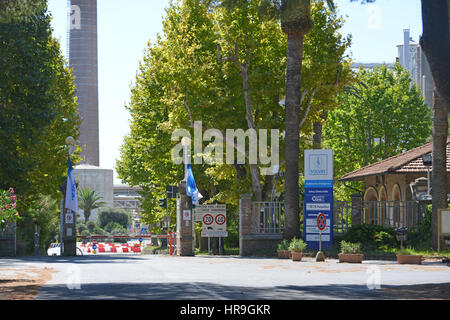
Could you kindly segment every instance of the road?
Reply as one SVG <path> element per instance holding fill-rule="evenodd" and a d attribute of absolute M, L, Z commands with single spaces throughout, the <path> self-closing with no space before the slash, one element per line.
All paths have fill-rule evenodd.
<path fill-rule="evenodd" d="M 450 267 L 442 263 L 425 262 L 421 265 L 399 265 L 393 261 L 365 261 L 361 264 L 340 264 L 336 259 L 318 263 L 311 258 L 303 258 L 302 262 L 272 258 L 246 258 L 230 256 L 207 256 L 185 257 L 158 255 L 93 255 L 73 257 L 31 257 L 11 259 L 0 259 L 0 276 L 4 268 L 50 268 L 55 270 L 50 280 L 44 285 L 36 296 L 36 300 L 97 300 L 108 299 L 181 300 L 257 300 L 268 299 L 272 300 L 333 299 L 392 299 L 405 298 L 400 294 L 407 289 L 417 293 L 412 298 L 428 298 L 418 296 L 416 288 L 429 284 L 436 286 L 450 283 Z M 450 299 L 450 293 L 448 289 L 438 289 L 437 298 Z"/>

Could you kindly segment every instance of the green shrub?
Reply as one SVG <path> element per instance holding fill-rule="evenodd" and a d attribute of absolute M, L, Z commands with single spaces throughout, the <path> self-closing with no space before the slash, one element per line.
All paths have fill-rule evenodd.
<path fill-rule="evenodd" d="M 97 220 L 98 225 L 102 228 L 105 228 L 109 223 L 114 222 L 115 222 L 119 224 L 126 229 L 127 228 L 131 221 L 131 217 L 129 213 L 125 210 L 120 208 L 108 208 L 104 207 L 106 208 L 100 208 L 98 213 Z"/>
<path fill-rule="evenodd" d="M 306 248 L 307 244 L 301 239 L 293 238 L 290 243 L 289 245 L 289 249 L 290 251 L 299 252 L 303 252 Z"/>
<path fill-rule="evenodd" d="M 407 247 L 407 248 L 400 249 L 396 251 L 396 254 L 403 255 L 414 255 L 416 254 L 415 250 L 411 247 Z"/>
<path fill-rule="evenodd" d="M 353 243 L 345 241 L 341 241 L 340 245 L 341 247 L 341 253 L 346 254 L 357 254 L 361 253 L 361 243 Z"/>
<path fill-rule="evenodd" d="M 96 223 L 93 221 L 87 221 L 86 224 L 86 226 L 89 231 L 89 232 L 93 233 L 95 228 L 97 227 Z"/>
<path fill-rule="evenodd" d="M 277 247 L 279 251 L 280 250 L 289 250 L 289 242 L 285 239 L 283 240 L 279 243 Z"/>
<path fill-rule="evenodd" d="M 394 229 L 377 225 L 367 224 L 359 224 L 351 227 L 348 231 L 341 239 L 348 242 L 356 243 L 360 243 L 362 251 L 371 251 L 384 250 L 398 246 L 398 241 L 396 240 L 395 231 Z"/>

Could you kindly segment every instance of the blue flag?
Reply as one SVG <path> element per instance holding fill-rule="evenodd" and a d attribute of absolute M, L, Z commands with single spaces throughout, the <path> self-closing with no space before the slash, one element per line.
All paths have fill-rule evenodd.
<path fill-rule="evenodd" d="M 191 197 L 192 199 L 192 203 L 196 205 L 199 205 L 199 200 L 204 197 L 199 193 L 199 192 L 196 186 L 195 180 L 193 174 L 192 169 L 190 164 L 186 164 L 186 189 L 187 195 Z"/>
<path fill-rule="evenodd" d="M 71 162 L 70 156 L 69 154 L 68 163 L 68 168 L 67 183 L 66 187 L 65 204 L 65 208 L 73 211 L 76 212 L 78 211 L 78 207 L 77 192 L 75 179 Z"/>

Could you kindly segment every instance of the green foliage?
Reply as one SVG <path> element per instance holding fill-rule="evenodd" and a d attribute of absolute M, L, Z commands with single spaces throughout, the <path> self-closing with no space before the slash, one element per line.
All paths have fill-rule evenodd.
<path fill-rule="evenodd" d="M 409 246 L 408 247 L 396 250 L 396 254 L 403 255 L 416 255 L 417 253 L 414 248 L 413 248 Z"/>
<path fill-rule="evenodd" d="M 74 92 L 75 88 L 70 70 L 66 66 L 57 40 L 52 37 L 51 18 L 47 12 L 46 1 L 41 0 L 33 1 L 2 1 L 0 6 L 5 6 L 5 11 L 0 10 L 0 152 L 0 189 L 6 189 L 13 186 L 19 196 L 17 207 L 21 213 L 44 193 L 56 199 L 61 196 L 58 187 L 64 180 L 67 168 L 67 150 L 65 144 L 65 137 L 70 136 L 77 138 L 79 121 Z M 78 158 L 74 154 L 74 163 Z"/>
<path fill-rule="evenodd" d="M 367 224 L 358 224 L 360 225 L 355 225 L 349 228 L 348 232 L 344 235 L 342 239 L 347 242 L 357 243 L 361 243 L 361 249 L 364 251 L 370 251 L 383 250 L 395 247 L 398 245 L 395 235 L 395 231 L 393 228 L 389 228 L 377 225 Z"/>
<path fill-rule="evenodd" d="M 431 248 L 432 244 L 431 242 L 432 236 L 432 205 L 427 205 L 425 213 L 423 219 L 419 224 L 416 232 L 410 230 L 407 234 L 407 239 L 405 242 L 406 245 L 411 246 L 417 248 Z"/>
<path fill-rule="evenodd" d="M 105 205 L 106 203 L 102 201 L 98 201 L 102 199 L 102 196 L 98 194 L 95 190 L 92 190 L 88 187 L 85 188 L 82 188 L 78 189 L 78 204 L 79 208 L 83 210 L 83 213 L 85 218 L 85 222 L 88 221 L 92 210 L 97 209 Z"/>
<path fill-rule="evenodd" d="M 110 233 L 115 233 L 111 231 L 121 232 L 120 233 L 126 232 L 126 228 L 124 228 L 124 226 L 117 222 L 113 221 L 111 221 L 103 228 L 104 230 Z"/>
<path fill-rule="evenodd" d="M 361 243 L 354 243 L 345 241 L 341 241 L 340 244 L 341 249 L 341 253 L 346 254 L 357 254 L 361 253 Z"/>
<path fill-rule="evenodd" d="M 202 121 L 202 133 L 214 127 L 224 133 L 226 129 L 248 129 L 252 120 L 256 129 L 279 128 L 281 133 L 284 128 L 284 109 L 279 104 L 285 93 L 286 47 L 286 36 L 282 31 L 278 20 L 265 19 L 258 15 L 259 1 L 237 1 L 231 10 L 207 1 L 187 0 L 171 2 L 163 22 L 163 34 L 149 44 L 145 55 L 140 64 L 135 83 L 131 90 L 131 100 L 127 108 L 131 115 L 131 129 L 121 148 L 121 158 L 116 164 L 116 169 L 121 179 L 128 184 L 142 186 L 144 222 L 155 226 L 166 213 L 158 205 L 158 199 L 164 196 L 164 186 L 177 184 L 184 177 L 183 166 L 172 163 L 171 151 L 177 141 L 171 141 L 171 133 L 178 128 L 184 128 L 193 136 L 194 121 Z M 312 18 L 315 26 L 305 41 L 304 78 L 305 97 L 303 108 L 310 111 L 304 114 L 304 137 L 310 134 L 312 122 L 322 119 L 323 111 L 335 107 L 335 92 L 341 91 L 351 78 L 348 58 L 344 53 L 350 43 L 350 38 L 344 38 L 339 32 L 344 20 L 329 11 L 321 0 L 315 0 L 312 7 Z M 225 203 L 229 206 L 237 207 L 240 194 L 252 192 L 259 182 L 264 192 L 263 198 L 267 198 L 271 190 L 270 185 L 272 177 L 260 175 L 252 181 L 248 164 L 193 163 L 193 169 L 197 185 L 207 203 Z M 235 210 L 227 213 L 228 221 L 239 220 Z M 244 68 L 248 77 L 248 91 L 243 90 Z M 283 168 L 284 142 L 280 140 L 280 159 Z M 169 204 L 170 213 L 174 223 L 175 207 Z M 276 188 L 278 192 L 282 189 L 282 179 L 278 179 Z M 247 114 L 249 101 L 252 109 Z M 209 142 L 203 142 L 203 149 L 207 146 Z"/>
<path fill-rule="evenodd" d="M 97 225 L 96 224 L 94 221 L 87 221 L 86 223 L 86 227 L 89 232 L 93 233 L 95 228 L 96 228 Z"/>
<path fill-rule="evenodd" d="M 288 240 L 284 239 L 277 245 L 278 250 L 289 250 L 289 246 L 290 244 Z"/>
<path fill-rule="evenodd" d="M 30 202 L 27 209 L 23 213 L 20 220 L 17 224 L 17 232 L 18 254 L 20 255 L 33 253 L 34 247 L 34 235 L 36 231 L 39 233 L 39 250 L 42 252 L 46 250 L 49 244 L 59 237 L 59 230 L 60 226 L 59 221 L 59 208 L 58 201 L 54 200 L 47 196 L 41 196 L 41 200 L 37 200 Z"/>
<path fill-rule="evenodd" d="M 116 227 L 119 228 L 119 226 L 126 230 L 131 221 L 130 214 L 126 210 L 118 208 L 100 208 L 97 217 L 98 225 L 109 232 Z"/>
<path fill-rule="evenodd" d="M 397 63 L 391 71 L 385 65 L 371 70 L 360 70 L 357 83 L 338 96 L 339 107 L 328 114 L 328 119 L 323 129 L 325 147 L 333 149 L 335 157 L 335 175 L 340 178 L 344 174 L 381 160 L 398 154 L 423 144 L 431 137 L 432 116 L 430 109 L 425 103 L 415 84 L 411 84 L 410 74 Z"/>
<path fill-rule="evenodd" d="M 0 227 L 4 225 L 5 223 L 12 222 L 18 219 L 19 217 L 16 207 L 17 196 L 14 193 L 14 189 L 9 187 L 9 190 L 0 190 Z"/>
<path fill-rule="evenodd" d="M 302 252 L 306 249 L 307 245 L 302 239 L 293 238 L 290 242 L 288 247 L 290 251 L 298 252 Z"/>

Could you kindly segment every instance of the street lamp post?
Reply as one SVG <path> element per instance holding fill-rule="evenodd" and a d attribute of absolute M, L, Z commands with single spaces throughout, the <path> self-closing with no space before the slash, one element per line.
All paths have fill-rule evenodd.
<path fill-rule="evenodd" d="M 426 165 L 427 169 L 427 194 L 429 197 L 431 189 L 430 186 L 430 168 L 432 165 L 432 157 L 431 153 L 426 154 L 422 155 L 422 160 L 425 167 Z"/>

